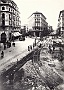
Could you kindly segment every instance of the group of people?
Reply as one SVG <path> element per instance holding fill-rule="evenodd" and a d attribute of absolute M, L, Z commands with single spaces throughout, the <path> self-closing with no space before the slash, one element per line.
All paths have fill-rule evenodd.
<path fill-rule="evenodd" d="M 32 48 L 33 50 L 36 45 L 34 42 L 33 45 L 29 45 L 28 47 L 28 51 L 32 50 Z M 42 44 L 41 45 L 41 42 L 38 46 L 40 49 Z"/>
<path fill-rule="evenodd" d="M 2 49 L 1 54 L 1 58 L 5 57 L 4 56 L 4 51 Z M 15 48 L 15 43 L 13 43 L 12 44 Z"/>
<path fill-rule="evenodd" d="M 33 45 L 29 45 L 28 47 L 28 51 L 32 50 L 36 45 L 36 43 L 33 43 Z"/>
<path fill-rule="evenodd" d="M 29 46 L 28 47 L 28 51 L 32 50 L 32 45 L 31 45 Z"/>

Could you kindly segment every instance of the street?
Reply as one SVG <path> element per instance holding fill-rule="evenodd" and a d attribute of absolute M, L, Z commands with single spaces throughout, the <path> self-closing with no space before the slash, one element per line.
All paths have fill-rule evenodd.
<path fill-rule="evenodd" d="M 28 48 L 29 45 L 33 45 L 35 39 L 34 39 L 27 37 L 25 41 L 17 41 L 19 40 L 15 41 L 15 47 L 11 46 L 13 47 L 8 48 L 5 50 L 4 51 L 4 58 L 0 59 L 0 75 L 3 69 L 3 71 L 7 69 L 8 69 L 10 65 L 14 64 L 15 61 L 16 63 L 17 59 L 19 62 L 20 58 L 22 58 L 28 54 L 29 53 Z M 37 39 L 36 43 L 38 41 Z"/>
<path fill-rule="evenodd" d="M 61 90 L 61 89 L 58 88 L 63 88 L 62 90 L 63 90 L 64 89 L 63 85 L 64 85 L 64 72 L 61 70 L 64 69 L 63 64 L 64 66 L 64 62 L 60 62 L 56 56 L 57 53 L 58 55 L 58 50 L 60 49 L 55 49 L 54 53 L 53 50 L 50 54 L 49 49 L 49 44 L 50 44 L 53 42 L 47 39 L 49 38 L 45 39 L 42 41 L 40 41 L 41 45 L 42 45 L 41 47 L 40 56 L 40 60 L 38 61 L 33 61 L 32 63 L 32 60 L 27 61 L 16 73 L 15 72 L 13 84 L 9 85 L 9 81 L 7 77 L 7 79 L 3 77 L 2 81 L 3 83 L 3 87 L 1 84 L 0 86 L 1 90 L 21 90 L 19 89 L 24 90 Z M 3 70 L 4 73 L 5 69 L 9 68 L 8 65 L 10 65 L 12 62 L 14 65 L 14 62 L 17 62 L 17 58 L 19 61 L 20 59 L 21 58 L 29 53 L 31 51 L 28 51 L 28 45 L 33 45 L 35 39 L 30 38 L 26 38 L 26 40 L 24 41 L 15 41 L 16 46 L 14 47 L 8 48 L 10 49 L 5 50 L 5 55 L 4 57 L 1 61 L 0 68 L 1 67 L 0 71 L 1 70 Z M 5 61 L 3 62 L 2 60 L 4 60 L 5 59 L 6 61 Z M 6 57 L 10 58 L 8 59 L 6 60 L 6 58 L 8 58 Z M 22 71 L 23 68 L 23 73 Z M 55 58 L 54 56 L 55 54 Z"/>
<path fill-rule="evenodd" d="M 0 90 L 64 90 L 64 8 L 63 0 L 58 0 L 54 1 L 48 0 L 19 0 L 21 1 L 15 0 L 0 0 Z"/>

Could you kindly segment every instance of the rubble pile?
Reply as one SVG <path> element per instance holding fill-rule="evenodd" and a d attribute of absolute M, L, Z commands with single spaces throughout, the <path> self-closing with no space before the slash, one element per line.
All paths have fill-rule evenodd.
<path fill-rule="evenodd" d="M 21 90 L 23 89 L 23 90 L 50 90 L 55 88 L 55 90 L 60 90 L 57 87 L 59 87 L 59 85 L 63 83 L 63 80 L 55 70 L 54 67 L 52 67 L 48 65 L 49 61 L 51 62 L 50 60 L 52 60 L 52 56 L 50 56 L 50 54 L 48 54 L 48 52 L 45 50 L 42 49 L 40 53 L 40 61 L 37 62 L 32 62 L 32 60 L 29 61 L 27 61 L 27 63 L 22 67 L 24 71 L 24 74 L 21 80 L 20 80 L 21 82 L 20 83 L 18 81 L 15 83 L 15 87 L 16 89 L 18 88 L 18 90 L 20 90 L 18 87 L 16 88 L 17 85 L 22 88 Z M 19 83 L 19 84 L 18 83 Z M 20 85 L 19 85 L 20 84 Z"/>
<path fill-rule="evenodd" d="M 46 88 L 48 88 L 48 90 L 50 89 L 48 87 L 45 87 L 45 83 L 44 80 L 43 80 L 38 72 L 39 68 L 38 63 L 33 64 L 32 60 L 28 61 L 27 62 L 15 75 L 15 78 L 13 88 L 15 90 L 46 90 Z M 24 72 L 23 76 L 22 74 L 21 70 L 22 72 L 22 68 Z M 34 67 L 34 65 L 35 65 L 35 66 Z"/>

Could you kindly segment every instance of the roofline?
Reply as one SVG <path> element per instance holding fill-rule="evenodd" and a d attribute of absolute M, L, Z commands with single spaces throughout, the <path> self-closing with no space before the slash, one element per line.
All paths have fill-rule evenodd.
<path fill-rule="evenodd" d="M 34 14 L 41 14 L 46 20 L 46 17 L 40 12 L 35 12 L 31 14 L 28 18 L 29 18 Z"/>
<path fill-rule="evenodd" d="M 40 12 L 35 12 L 32 14 L 42 14 L 40 15 L 44 16 L 45 20 L 47 18 Z"/>
<path fill-rule="evenodd" d="M 13 4 L 19 9 L 16 3 L 12 0 L 0 0 L 4 3 L 8 2 L 7 1 L 12 3 Z M 17 11 L 20 13 L 18 10 Z M 9 5 L 9 4 L 8 3 L 8 5 Z"/>
<path fill-rule="evenodd" d="M 12 0 L 0 0 L 5 3 L 8 1 L 12 2 L 10 1 Z"/>
<path fill-rule="evenodd" d="M 0 0 L 4 3 L 8 2 L 7 1 L 12 3 L 17 6 L 17 4 L 12 0 Z"/>
<path fill-rule="evenodd" d="M 61 12 L 60 10 L 59 17 L 60 18 L 61 13 L 64 12 L 64 10 L 62 10 Z"/>

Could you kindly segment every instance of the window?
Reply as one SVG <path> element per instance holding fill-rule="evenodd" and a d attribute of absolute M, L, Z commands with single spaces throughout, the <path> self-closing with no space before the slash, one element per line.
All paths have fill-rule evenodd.
<path fill-rule="evenodd" d="M 39 20 L 40 22 L 40 19 Z"/>
<path fill-rule="evenodd" d="M 38 24 L 37 22 L 37 26 L 38 28 Z"/>
<path fill-rule="evenodd" d="M 6 21 L 2 20 L 2 26 L 5 26 L 5 22 Z"/>
<path fill-rule="evenodd" d="M 36 23 L 36 18 L 35 21 Z"/>
<path fill-rule="evenodd" d="M 11 10 L 12 12 L 12 7 Z"/>
<path fill-rule="evenodd" d="M 10 7 L 9 10 L 10 12 Z"/>
<path fill-rule="evenodd" d="M 38 17 L 37 20 L 38 22 Z"/>
<path fill-rule="evenodd" d="M 40 26 L 40 23 L 38 23 L 38 26 Z"/>
<path fill-rule="evenodd" d="M 39 13 L 37 16 L 38 17 L 40 17 Z"/>
<path fill-rule="evenodd" d="M 18 24 L 19 26 L 19 23 Z"/>
<path fill-rule="evenodd" d="M 2 17 L 3 18 L 5 18 L 5 14 L 3 12 Z"/>
<path fill-rule="evenodd" d="M 9 25 L 12 25 L 11 20 L 9 20 Z"/>
<path fill-rule="evenodd" d="M 38 15 L 37 16 L 38 18 Z"/>
<path fill-rule="evenodd" d="M 19 17 L 18 20 L 19 22 Z"/>
<path fill-rule="evenodd" d="M 13 12 L 14 14 L 14 9 Z"/>
<path fill-rule="evenodd" d="M 8 6 L 6 6 L 7 11 L 8 10 Z"/>
<path fill-rule="evenodd" d="M 2 10 L 5 10 L 5 7 L 3 5 Z"/>
<path fill-rule="evenodd" d="M 11 14 L 9 14 L 9 19 L 11 19 Z"/>
<path fill-rule="evenodd" d="M 38 26 L 38 23 L 36 23 L 36 26 Z"/>

